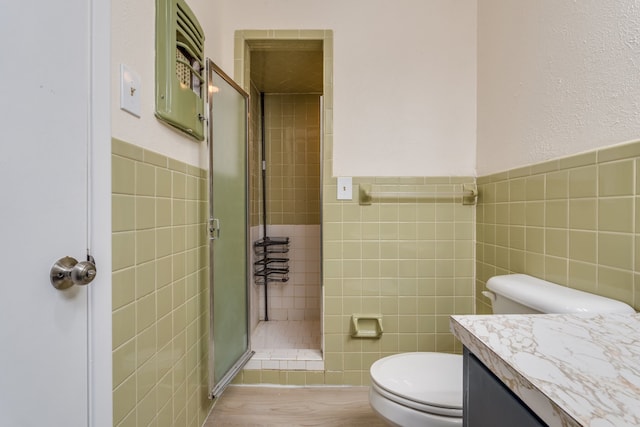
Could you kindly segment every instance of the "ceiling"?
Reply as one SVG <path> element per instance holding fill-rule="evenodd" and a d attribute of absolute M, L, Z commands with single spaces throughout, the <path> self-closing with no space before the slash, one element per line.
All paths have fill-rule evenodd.
<path fill-rule="evenodd" d="M 249 42 L 249 47 L 251 51 L 250 67 L 251 79 L 260 92 L 269 93 L 323 93 L 323 60 L 322 41 L 318 40 L 254 40 Z"/>

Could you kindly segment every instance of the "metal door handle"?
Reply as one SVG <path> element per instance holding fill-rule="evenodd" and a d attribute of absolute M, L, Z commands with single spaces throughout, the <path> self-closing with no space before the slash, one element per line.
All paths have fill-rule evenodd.
<path fill-rule="evenodd" d="M 75 258 L 67 256 L 62 258 L 55 262 L 50 271 L 50 280 L 52 285 L 59 290 L 64 290 L 69 288 L 74 285 L 87 285 L 93 281 L 97 273 L 94 258 L 89 255 L 87 261 L 78 262 Z"/>
<path fill-rule="evenodd" d="M 215 218 L 210 218 L 209 231 L 210 236 L 210 240 L 215 240 L 219 238 L 220 236 L 220 223 L 219 219 Z"/>

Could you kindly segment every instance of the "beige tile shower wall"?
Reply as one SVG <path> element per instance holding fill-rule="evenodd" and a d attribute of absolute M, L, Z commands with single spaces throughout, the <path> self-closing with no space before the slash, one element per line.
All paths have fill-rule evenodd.
<path fill-rule="evenodd" d="M 250 277 L 249 296 L 250 300 L 249 309 L 250 310 L 249 319 L 250 331 L 253 331 L 258 325 L 259 321 L 264 318 L 264 296 L 262 286 L 255 283 L 253 273 Z M 259 239 L 262 234 L 262 226 L 252 226 L 249 230 L 249 235 L 252 243 Z M 254 251 L 251 249 L 249 256 L 251 266 L 253 266 L 256 259 Z"/>
<path fill-rule="evenodd" d="M 249 218 L 251 227 L 257 226 L 261 223 L 262 211 L 261 184 L 262 180 L 261 173 L 261 142 L 260 138 L 261 132 L 261 127 L 260 108 L 259 104 L 260 94 L 253 84 L 250 89 L 250 101 L 248 149 L 249 161 L 249 197 L 250 201 L 249 206 Z"/>
<path fill-rule="evenodd" d="M 254 85 L 250 85 L 249 89 L 250 93 L 249 104 L 250 111 L 249 118 L 248 158 L 249 190 L 249 207 L 250 235 L 251 242 L 254 242 L 262 237 L 262 178 L 261 155 L 261 140 L 260 93 Z M 251 275 L 249 314 L 250 331 L 254 330 L 260 319 L 260 310 L 262 300 L 260 297 L 260 286 L 256 285 Z M 252 249 L 249 254 L 250 260 L 250 265 L 253 266 L 255 261 L 255 255 Z"/>
<path fill-rule="evenodd" d="M 476 303 L 479 314 L 489 312 L 488 300 L 481 295 L 489 278 L 495 274 L 525 273 L 574 288 L 618 299 L 640 310 L 640 226 L 640 142 L 609 148 L 479 178 L 479 202 L 477 210 L 477 264 Z"/>
<path fill-rule="evenodd" d="M 113 318 L 113 409 L 115 426 L 179 426 L 198 427 L 202 425 L 212 404 L 207 398 L 208 376 L 208 249 L 206 235 L 207 188 L 205 171 L 130 144 L 114 139 L 112 144 Z"/>
<path fill-rule="evenodd" d="M 320 272 L 321 261 L 320 240 L 321 234 L 319 225 L 268 225 L 268 232 L 270 236 L 286 236 L 290 238 L 289 253 L 289 279 L 286 283 L 273 282 L 268 285 L 269 320 L 320 320 L 321 281 Z M 264 297 L 264 285 L 253 285 L 258 289 L 259 295 L 255 301 L 259 309 L 260 320 L 265 318 Z"/>
<path fill-rule="evenodd" d="M 267 95 L 265 97 L 265 120 L 267 143 L 266 161 L 267 165 L 267 224 L 320 224 L 320 104 L 318 95 Z"/>
<path fill-rule="evenodd" d="M 320 188 L 319 99 L 317 95 L 266 95 L 265 99 L 267 146 L 267 220 L 269 224 L 268 235 L 273 236 L 288 236 L 291 242 L 289 254 L 290 280 L 285 283 L 270 283 L 269 288 L 269 316 L 271 320 L 318 320 L 320 315 L 320 242 L 319 238 L 320 198 Z M 255 226 L 262 222 L 261 152 L 259 106 L 259 91 L 252 85 L 252 106 L 250 154 L 250 162 L 252 230 L 252 242 L 262 236 L 264 230 Z M 265 319 L 264 299 L 264 286 L 252 285 L 252 319 Z M 283 224 L 284 219 L 291 222 Z"/>

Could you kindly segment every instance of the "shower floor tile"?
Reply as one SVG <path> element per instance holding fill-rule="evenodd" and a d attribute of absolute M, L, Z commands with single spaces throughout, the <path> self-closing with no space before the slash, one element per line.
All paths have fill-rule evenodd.
<path fill-rule="evenodd" d="M 319 321 L 310 321 L 304 320 L 298 321 L 289 320 L 285 321 L 276 321 L 260 322 L 252 334 L 252 348 L 257 351 L 261 349 L 314 349 L 319 350 L 321 347 L 321 342 L 320 325 Z"/>
<path fill-rule="evenodd" d="M 324 370 L 324 364 L 321 349 L 320 321 L 289 321 L 276 321 L 260 322 L 252 334 L 252 349 L 256 352 L 244 369 L 314 370 Z"/>

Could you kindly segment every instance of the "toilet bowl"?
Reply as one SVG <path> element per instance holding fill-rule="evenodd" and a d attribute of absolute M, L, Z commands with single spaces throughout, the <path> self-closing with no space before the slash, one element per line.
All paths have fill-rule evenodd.
<path fill-rule="evenodd" d="M 417 353 L 403 353 L 383 358 L 375 362 L 370 369 L 372 383 L 369 393 L 370 406 L 390 425 L 401 426 L 456 427 L 462 426 L 462 356 L 458 355 L 441 353 L 415 352 Z"/>
<path fill-rule="evenodd" d="M 371 384 L 369 395 L 370 405 L 381 418 L 391 425 L 407 427 L 417 426 L 424 427 L 462 427 L 463 385 L 462 356 L 453 354 L 417 352 L 399 354 L 385 357 L 375 362 L 370 368 Z M 523 274 L 513 274 L 493 277 L 487 281 L 488 291 L 482 292 L 491 302 L 494 314 L 553 313 L 607 313 L 630 314 L 635 313 L 632 307 L 622 302 L 565 287 Z"/>

